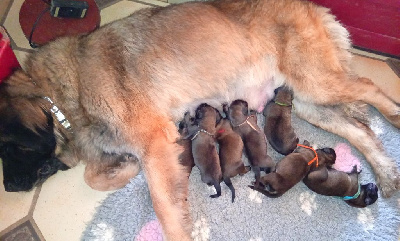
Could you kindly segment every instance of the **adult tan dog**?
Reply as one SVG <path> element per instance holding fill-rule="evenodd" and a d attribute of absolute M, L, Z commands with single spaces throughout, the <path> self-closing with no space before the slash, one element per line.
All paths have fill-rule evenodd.
<path fill-rule="evenodd" d="M 155 211 L 168 240 L 189 240 L 191 229 L 185 196 L 188 180 L 177 159 L 182 149 L 175 141 L 179 136 L 175 122 L 182 118 L 187 109 L 191 111 L 201 103 L 206 102 L 216 107 L 236 99 L 246 100 L 250 108 L 261 112 L 267 101 L 273 97 L 273 90 L 284 83 L 293 90 L 297 115 L 312 123 L 346 138 L 363 153 L 375 171 L 377 181 L 384 196 L 389 196 L 400 188 L 400 176 L 395 162 L 387 156 L 369 128 L 345 111 L 349 103 L 360 101 L 373 105 L 396 127 L 400 129 L 400 108 L 369 80 L 355 76 L 351 70 L 350 44 L 347 32 L 326 9 L 304 1 L 290 0 L 224 0 L 213 2 L 193 2 L 161 8 L 140 10 L 131 16 L 107 25 L 86 36 L 59 39 L 41 48 L 30 56 L 23 70 L 19 70 L 4 83 L 0 91 L 0 141 L 7 141 L 3 115 L 11 108 L 17 116 L 12 120 L 20 122 L 34 131 L 47 123 L 44 112 L 49 112 L 51 107 L 57 106 L 65 116 L 72 128 L 66 129 L 60 124 L 56 125 L 57 137 L 57 157 L 72 167 L 78 160 L 85 160 L 87 164 L 85 180 L 91 186 L 102 191 L 123 187 L 142 167 L 146 175 Z M 42 97 L 49 97 L 53 104 Z"/>

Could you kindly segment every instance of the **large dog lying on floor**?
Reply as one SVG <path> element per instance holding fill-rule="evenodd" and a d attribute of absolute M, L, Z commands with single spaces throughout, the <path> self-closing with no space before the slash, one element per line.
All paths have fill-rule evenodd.
<path fill-rule="evenodd" d="M 250 108 L 261 112 L 266 104 L 273 96 L 275 88 L 285 84 L 291 88 L 294 94 L 295 112 L 301 117 L 313 124 L 346 138 L 363 153 L 373 168 L 383 195 L 387 197 L 400 188 L 400 178 L 397 165 L 390 159 L 365 123 L 351 103 L 363 102 L 375 106 L 395 127 L 400 128 L 400 106 L 390 99 L 368 79 L 355 76 L 351 69 L 350 43 L 347 32 L 326 9 L 305 1 L 289 0 L 223 0 L 212 2 L 193 2 L 161 8 L 143 9 L 126 18 L 107 25 L 86 36 L 62 38 L 42 47 L 27 60 L 25 70 L 19 70 L 4 83 L 0 91 L 0 103 L 9 103 L 0 108 L 0 127 L 7 108 L 18 108 L 21 117 L 17 120 L 32 130 L 45 127 L 47 119 L 42 109 L 48 113 L 56 105 L 66 117 L 58 115 L 55 127 L 58 134 L 56 156 L 69 166 L 75 165 L 78 160 L 86 160 L 85 181 L 94 188 L 101 190 L 117 189 L 123 186 L 143 168 L 147 179 L 155 211 L 168 240 L 189 240 L 191 227 L 185 198 L 188 183 L 187 176 L 177 160 L 182 148 L 175 142 L 179 137 L 176 124 L 188 109 L 192 112 L 201 103 L 206 102 L 217 108 L 236 99 L 246 100 Z M 4 130 L 0 128 L 0 141 L 8 141 L 3 137 Z M 6 102 L 2 99 L 19 100 Z M 24 109 L 18 106 L 24 102 Z"/>

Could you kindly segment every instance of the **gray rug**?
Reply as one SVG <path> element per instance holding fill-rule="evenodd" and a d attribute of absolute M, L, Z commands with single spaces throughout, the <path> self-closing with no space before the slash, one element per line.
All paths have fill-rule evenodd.
<path fill-rule="evenodd" d="M 366 208 L 359 209 L 348 206 L 345 202 L 336 198 L 319 195 L 312 192 L 301 182 L 279 198 L 270 199 L 246 187 L 255 178 L 251 172 L 241 177 L 236 177 L 232 180 L 236 190 L 236 198 L 235 203 L 231 203 L 231 195 L 228 188 L 222 184 L 222 196 L 217 199 L 212 199 L 208 197 L 215 192 L 214 187 L 209 187 L 201 182 L 198 169 L 195 167 L 190 177 L 189 198 L 194 226 L 193 235 L 195 240 L 213 240 L 224 241 L 243 240 L 250 241 L 273 240 L 306 240 L 364 240 L 395 241 L 399 240 L 400 224 L 400 193 L 389 199 L 379 198 L 376 203 Z M 82 240 L 160 240 L 156 217 L 152 208 L 149 192 L 143 173 L 141 173 L 124 188 L 109 195 L 98 208 L 96 213 L 82 236 Z M 371 108 L 370 113 L 372 128 L 382 141 L 387 151 L 400 167 L 400 131 L 390 125 L 375 109 Z M 348 142 L 344 139 L 315 127 L 293 115 L 293 124 L 296 132 L 301 142 L 305 139 L 321 147 L 349 146 Z M 356 149 L 352 148 L 348 151 L 360 161 L 362 170 L 360 177 L 361 183 L 374 182 L 374 177 L 370 167 Z M 275 152 L 269 146 L 269 153 L 275 161 L 283 157 Z"/>

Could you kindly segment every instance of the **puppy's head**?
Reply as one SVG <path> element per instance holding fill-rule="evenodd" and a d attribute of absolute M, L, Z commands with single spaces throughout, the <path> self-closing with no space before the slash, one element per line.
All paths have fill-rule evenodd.
<path fill-rule="evenodd" d="M 360 189 L 360 194 L 358 198 L 350 200 L 348 200 L 345 202 L 351 206 L 359 208 L 363 208 L 367 206 L 371 205 L 377 201 L 378 197 L 378 187 L 373 183 L 369 183 L 367 184 L 361 185 Z"/>
<path fill-rule="evenodd" d="M 218 110 L 211 106 L 205 103 L 204 103 L 200 105 L 199 106 L 196 110 L 196 115 L 195 117 L 197 125 L 200 121 L 201 122 L 206 125 L 214 126 L 214 127 L 221 121 L 222 117 Z"/>
<path fill-rule="evenodd" d="M 239 121 L 241 122 L 245 120 L 249 114 L 248 104 L 246 101 L 242 100 L 238 99 L 240 100 L 236 100 L 231 103 L 228 109 L 227 114 L 228 119 L 229 119 L 234 122 L 235 121 Z"/>
<path fill-rule="evenodd" d="M 56 141 L 54 133 L 54 127 L 52 115 L 44 111 L 45 100 L 38 98 L 10 97 L 0 88 L 0 156 L 2 160 L 4 182 L 3 183 L 6 191 L 10 192 L 23 191 L 29 191 L 37 184 L 45 180 L 59 170 L 69 169 L 66 165 L 60 162 L 55 156 Z"/>
<path fill-rule="evenodd" d="M 373 183 L 369 183 L 361 186 L 361 189 L 363 193 L 363 199 L 366 206 L 371 205 L 376 202 L 376 201 L 378 198 L 378 187 Z"/>
<path fill-rule="evenodd" d="M 331 148 L 324 148 L 320 149 L 317 149 L 316 151 L 318 155 L 319 161 L 320 164 L 324 164 L 328 166 L 333 166 L 331 165 L 335 164 L 336 156 L 335 150 Z"/>
<path fill-rule="evenodd" d="M 275 94 L 275 96 L 274 100 L 278 102 L 283 103 L 290 105 L 293 99 L 291 90 L 286 86 L 282 86 L 274 90 Z"/>

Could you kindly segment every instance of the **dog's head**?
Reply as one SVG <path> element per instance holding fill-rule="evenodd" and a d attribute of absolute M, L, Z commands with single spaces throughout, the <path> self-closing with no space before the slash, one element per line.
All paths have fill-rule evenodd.
<path fill-rule="evenodd" d="M 40 98 L 31 97 L 11 96 L 5 91 L 5 87 L 1 85 L 0 90 L 0 157 L 2 160 L 4 183 L 5 190 L 9 192 L 24 191 L 29 191 L 37 184 L 45 180 L 59 170 L 69 169 L 66 165 L 60 162 L 55 156 L 56 140 L 54 130 L 53 118 L 45 109 L 46 101 Z"/>

